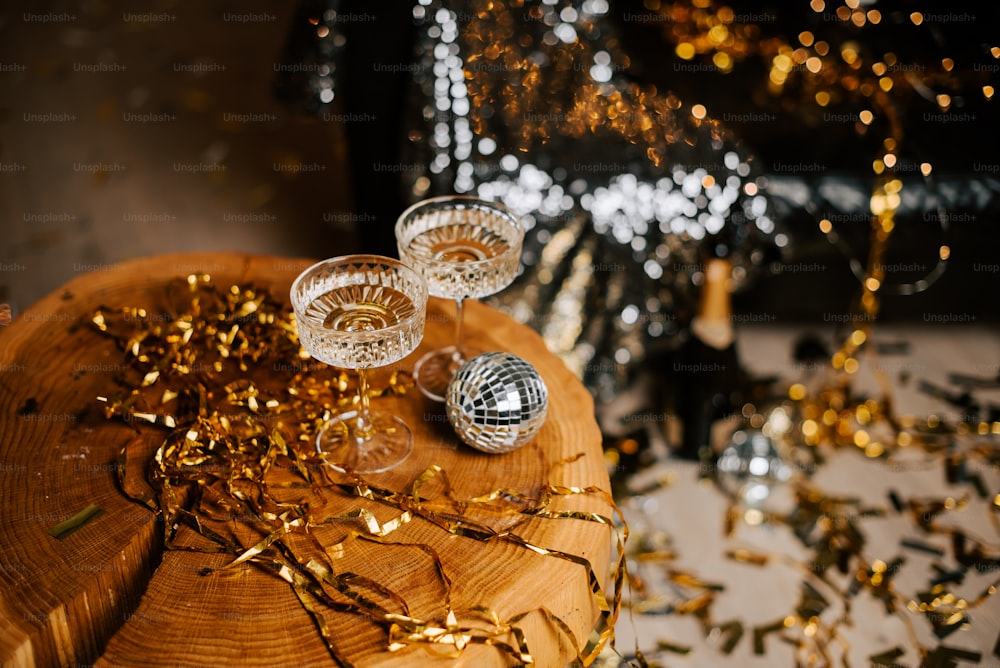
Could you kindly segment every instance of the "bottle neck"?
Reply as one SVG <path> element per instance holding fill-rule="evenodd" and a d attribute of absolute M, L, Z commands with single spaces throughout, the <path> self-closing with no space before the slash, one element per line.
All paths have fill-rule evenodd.
<path fill-rule="evenodd" d="M 732 265 L 728 259 L 712 258 L 705 262 L 704 278 L 697 314 L 691 324 L 692 334 L 705 344 L 716 349 L 724 349 L 733 343 L 734 335 L 731 313 L 730 282 Z"/>

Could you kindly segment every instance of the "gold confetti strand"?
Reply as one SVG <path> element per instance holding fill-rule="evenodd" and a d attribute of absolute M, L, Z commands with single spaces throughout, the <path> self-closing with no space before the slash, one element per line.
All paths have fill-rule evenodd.
<path fill-rule="evenodd" d="M 132 491 L 132 486 L 128 484 L 129 477 L 128 464 L 128 452 L 130 448 L 137 441 L 134 439 L 125 443 L 120 449 L 116 461 L 116 472 L 120 488 L 131 499 L 143 505 L 155 513 L 158 513 L 159 509 L 155 499 L 149 494 L 145 492 L 139 493 Z"/>
<path fill-rule="evenodd" d="M 804 578 L 804 582 L 810 582 L 820 585 L 825 588 L 834 596 L 844 600 L 847 594 L 839 589 L 822 575 L 816 573 L 811 565 L 781 553 L 764 553 L 743 548 L 736 548 L 725 553 L 726 557 L 739 562 L 759 566 L 764 566 L 776 561 L 800 573 Z M 844 607 L 849 608 L 846 602 Z"/>
<path fill-rule="evenodd" d="M 422 644 L 434 647 L 441 645 L 449 646 L 443 656 L 457 658 L 468 644 L 482 644 L 494 647 L 524 663 L 533 663 L 523 632 L 514 624 L 530 612 L 519 615 L 508 622 L 502 622 L 495 611 L 478 605 L 462 614 L 474 613 L 483 617 L 495 627 L 492 632 L 476 627 L 459 625 L 456 613 L 448 605 L 444 623 L 397 615 L 388 615 L 387 620 L 392 622 L 389 632 L 389 651 L 397 651 L 410 644 Z M 514 637 L 517 647 L 500 639 L 509 635 Z M 429 551 L 429 545 L 409 544 Z M 560 628 L 566 628 L 565 624 L 559 619 Z M 439 571 L 443 575 L 444 569 L 439 565 Z"/>
<path fill-rule="evenodd" d="M 358 508 L 342 514 L 330 517 L 318 522 L 311 523 L 310 526 L 317 526 L 352 520 L 360 520 L 370 536 L 384 537 L 411 521 L 413 517 L 412 511 L 407 510 L 402 512 L 392 519 L 381 523 L 372 512 L 364 508 Z"/>
<path fill-rule="evenodd" d="M 216 544 L 216 548 L 203 547 L 181 546 L 176 545 L 174 531 L 170 533 L 165 541 L 165 545 L 168 549 L 193 552 L 210 553 L 214 554 L 218 553 L 235 555 L 240 552 L 240 546 L 212 529 L 204 525 L 201 518 L 195 514 L 182 508 L 174 508 L 168 519 L 169 524 L 183 523 L 192 529 L 201 536 Z M 206 568 L 203 572 L 207 573 L 217 569 Z"/>
<path fill-rule="evenodd" d="M 178 427 L 181 422 L 173 415 L 134 410 L 131 406 L 139 397 L 138 393 L 132 392 L 127 399 L 117 399 L 113 400 L 108 397 L 98 396 L 97 401 L 106 404 L 105 413 L 107 418 L 118 417 L 127 422 L 133 421 L 146 423 L 151 425 L 166 427 L 172 429 Z"/>
<path fill-rule="evenodd" d="M 443 588 L 445 608 L 448 610 L 452 609 L 451 597 L 453 582 L 451 578 L 447 573 L 442 559 L 435 549 L 428 545 L 420 543 L 403 543 L 390 541 L 381 536 L 369 535 L 370 536 L 359 535 L 358 539 L 385 545 L 391 545 L 395 547 L 403 547 L 424 552 L 430 558 L 437 576 Z"/>
<path fill-rule="evenodd" d="M 678 552 L 671 550 L 657 550 L 653 551 L 644 551 L 633 555 L 634 560 L 641 563 L 651 563 L 671 561 L 676 560 Z"/>
<path fill-rule="evenodd" d="M 432 464 L 419 475 L 414 480 L 411 485 L 410 498 L 418 504 L 421 500 L 420 491 L 426 483 L 435 478 L 440 478 L 443 482 L 445 496 L 450 499 L 452 498 L 452 488 L 447 473 L 438 465 Z"/>
<path fill-rule="evenodd" d="M 753 653 L 759 656 L 766 653 L 766 648 L 764 642 L 767 636 L 777 632 L 783 631 L 786 627 L 786 623 L 787 617 L 761 626 L 755 626 L 753 629 Z"/>
<path fill-rule="evenodd" d="M 802 581 L 800 600 L 796 608 L 794 617 L 785 617 L 785 627 L 797 626 L 801 627 L 802 639 L 795 641 L 799 652 L 817 654 L 825 661 L 825 665 L 833 665 L 827 647 L 830 641 L 838 638 L 836 628 L 843 619 L 830 624 L 824 623 L 821 619 L 821 614 L 829 605 L 828 601 L 814 588 L 806 581 Z M 810 663 L 815 663 L 812 654 L 805 659 Z M 847 661 L 845 656 L 843 661 L 846 665 Z"/>
<path fill-rule="evenodd" d="M 553 613 L 547 607 L 541 606 L 532 612 L 540 613 L 547 621 L 557 627 L 559 631 L 570 640 L 571 646 L 577 653 L 576 660 L 582 665 L 586 665 L 585 658 L 579 649 L 586 646 L 580 644 L 575 634 L 565 621 Z M 530 612 L 525 612 L 511 618 L 509 622 L 513 625 L 517 623 L 532 613 Z"/>
<path fill-rule="evenodd" d="M 163 517 L 165 528 L 165 545 L 170 547 L 173 543 L 178 523 L 178 516 L 181 505 L 170 479 L 165 470 L 164 451 L 168 444 L 168 440 L 164 442 L 154 455 L 150 477 L 150 482 L 154 489 L 159 514 Z"/>
<path fill-rule="evenodd" d="M 302 476 L 305 482 L 314 492 L 319 493 L 306 463 L 301 460 L 295 450 L 290 447 L 278 428 L 283 426 L 279 421 L 271 432 L 266 456 L 269 460 L 266 466 L 262 467 L 263 471 L 260 479 L 261 493 L 278 507 L 284 507 L 299 508 L 298 504 L 279 502 L 275 501 L 270 489 L 274 485 L 266 477 L 280 457 L 288 458 L 297 473 Z M 290 487 L 295 483 L 278 483 L 278 487 Z M 306 511 L 302 510 L 298 514 L 307 515 Z"/>
<path fill-rule="evenodd" d="M 235 555 L 240 554 L 242 548 L 234 542 L 226 538 L 203 524 L 202 519 L 197 513 L 186 509 L 182 506 L 174 490 L 174 482 L 186 485 L 186 496 L 190 495 L 194 490 L 206 488 L 206 480 L 217 480 L 218 476 L 206 475 L 197 470 L 168 472 L 162 464 L 154 474 L 153 483 L 159 483 L 160 493 L 158 505 L 165 518 L 167 526 L 167 545 L 172 546 L 178 518 L 192 528 L 200 535 L 219 546 L 218 550 L 200 549 L 195 551 L 217 551 Z M 254 511 L 245 507 L 243 509 L 246 516 L 255 517 Z M 173 547 L 172 549 L 185 549 Z"/>
<path fill-rule="evenodd" d="M 281 540 L 297 525 L 294 523 L 286 523 L 285 525 L 272 532 L 256 544 L 239 554 L 235 560 L 223 567 L 223 570 L 228 569 L 243 563 L 259 555 L 269 548 L 274 543 Z"/>
<path fill-rule="evenodd" d="M 450 613 L 443 624 L 437 624 L 423 620 L 397 616 L 389 616 L 394 623 L 390 628 L 390 651 L 397 651 L 409 645 L 421 644 L 436 648 L 443 644 L 449 648 L 444 657 L 456 658 L 468 644 L 480 644 L 493 647 L 510 656 L 521 665 L 532 665 L 534 661 L 528 649 L 523 633 L 519 628 L 511 626 L 501 627 L 490 633 L 477 628 L 459 626 L 453 613 Z M 516 646 L 501 640 L 501 636 L 513 636 Z"/>
<path fill-rule="evenodd" d="M 609 526 L 618 538 L 617 549 L 619 562 L 615 570 L 616 580 L 615 594 L 613 600 L 614 619 L 617 619 L 621 596 L 621 586 L 627 575 L 626 549 L 629 535 L 629 529 L 623 513 L 610 492 L 601 488 L 590 486 L 583 487 L 575 486 L 559 486 L 549 484 L 547 488 L 547 495 L 567 496 L 579 494 L 593 494 L 598 495 L 604 499 L 612 509 L 613 516 L 617 517 L 621 527 L 620 535 L 615 531 L 614 520 L 597 513 L 585 513 L 577 511 L 566 511 L 554 513 L 547 511 L 539 516 L 561 519 L 569 518 L 600 523 Z M 579 454 L 559 463 L 559 465 L 574 462 L 582 455 Z M 548 496 L 543 500 L 548 503 Z"/>
<path fill-rule="evenodd" d="M 771 559 L 770 555 L 742 548 L 736 548 L 738 549 L 728 550 L 723 554 L 728 558 L 741 563 L 748 563 L 757 566 L 762 566 L 768 564 Z"/>
<path fill-rule="evenodd" d="M 278 575 L 290 583 L 295 594 L 303 607 L 310 615 L 331 657 L 340 668 L 354 668 L 354 664 L 341 657 L 335 646 L 333 634 L 322 613 L 314 601 L 322 601 L 314 595 L 312 583 L 304 576 L 282 564 L 282 568 L 278 571 Z M 329 601 L 323 604 L 329 606 Z"/>
<path fill-rule="evenodd" d="M 316 489 L 317 484 L 308 465 L 307 461 L 300 457 L 295 448 L 290 448 L 281 434 L 276 427 L 272 434 L 272 438 L 280 447 L 284 455 L 290 458 L 295 469 L 304 480 L 311 488 Z"/>
<path fill-rule="evenodd" d="M 491 631 L 477 627 L 460 625 L 455 611 L 449 609 L 446 613 L 443 621 L 433 620 L 424 620 L 406 616 L 390 614 L 386 618 L 391 624 L 389 634 L 389 651 L 397 651 L 410 644 L 422 644 L 432 647 L 443 645 L 449 646 L 443 655 L 438 648 L 436 654 L 456 659 L 468 644 L 475 643 L 489 645 L 496 647 L 520 660 L 532 661 L 521 630 L 501 620 L 494 610 L 481 606 L 477 606 L 463 614 L 482 617 L 495 628 Z M 509 643 L 505 643 L 499 638 L 511 634 L 519 642 L 516 650 Z"/>
<path fill-rule="evenodd" d="M 456 651 L 460 650 L 466 643 L 475 642 L 491 645 L 519 659 L 531 658 L 527 650 L 523 636 L 515 627 L 506 628 L 504 632 L 513 634 L 519 640 L 516 648 L 493 637 L 479 638 L 471 634 L 470 630 L 463 631 L 453 626 L 434 626 L 430 623 L 405 616 L 395 616 L 386 614 L 384 618 L 395 623 L 390 629 L 389 650 L 399 649 L 407 644 L 418 643 L 446 644 L 450 642 L 456 643 Z M 427 553 L 431 558 L 439 578 L 445 590 L 446 607 L 451 614 L 450 596 L 451 582 L 437 553 L 427 545 L 392 542 L 375 535 L 366 536 L 353 531 L 349 538 L 341 542 L 341 546 L 348 540 L 354 539 L 367 540 L 386 545 L 412 547 Z M 360 481 L 350 487 L 358 496 L 370 499 L 387 498 L 395 494 L 383 490 L 373 491 L 370 486 Z M 444 472 L 433 468 L 417 479 L 424 481 Z M 359 517 L 363 514 L 359 511 L 350 515 Z M 416 485 L 415 489 L 419 491 L 420 485 Z M 483 528 L 484 534 L 489 531 Z M 369 525 L 373 529 L 377 528 Z"/>
<path fill-rule="evenodd" d="M 615 585 L 613 605 L 609 605 L 600 581 L 589 560 L 572 554 L 543 548 L 532 544 L 515 534 L 508 533 L 497 535 L 499 540 L 516 544 L 540 554 L 565 560 L 582 566 L 586 571 L 592 596 L 599 610 L 599 619 L 595 627 L 598 637 L 596 641 L 588 641 L 588 645 L 580 650 L 579 654 L 583 655 L 585 665 L 592 662 L 609 642 L 613 645 L 614 628 L 620 609 L 621 590 L 625 567 L 624 546 L 620 541 L 618 546 L 619 556 L 614 579 Z"/>
<path fill-rule="evenodd" d="M 500 489 L 462 502 L 466 508 L 476 504 L 488 504 L 498 500 L 505 501 L 513 500 L 519 502 L 517 505 L 511 504 L 507 512 L 528 517 L 537 517 L 545 519 L 575 519 L 594 522 L 613 527 L 615 522 L 610 518 L 597 512 L 570 510 L 554 511 L 547 509 L 551 495 L 598 494 L 605 498 L 609 497 L 605 490 L 595 487 L 563 487 L 551 485 L 547 488 L 545 497 L 541 500 L 532 498 L 517 491 L 508 489 Z"/>
<path fill-rule="evenodd" d="M 502 641 L 496 636 L 488 636 L 481 639 L 474 635 L 472 637 L 472 642 L 479 642 L 496 648 L 522 662 L 525 664 L 533 664 L 534 660 L 529 651 L 526 639 L 522 630 L 515 626 L 507 626 L 507 632 L 516 640 L 516 646 Z"/>
<path fill-rule="evenodd" d="M 587 655 L 589 659 L 588 664 L 601 653 L 606 644 L 610 644 L 611 648 L 616 651 L 614 629 L 620 614 L 625 584 L 631 587 L 627 563 L 627 549 L 629 537 L 629 527 L 623 512 L 609 491 L 593 486 L 564 486 L 548 484 L 546 488 L 545 504 L 549 495 L 565 496 L 579 494 L 597 494 L 612 508 L 612 516 L 617 518 L 621 528 L 620 532 L 616 530 L 613 520 L 597 514 L 586 514 L 582 517 L 574 515 L 574 519 L 579 519 L 607 524 L 615 535 L 617 559 L 613 572 L 614 590 L 608 616 L 608 626 L 599 634 L 597 642 L 588 647 Z M 555 468 L 574 463 L 585 455 L 581 452 L 570 456 L 554 464 L 551 477 Z M 638 636 L 635 641 L 638 656 Z M 631 606 L 628 613 L 632 615 Z"/>
<path fill-rule="evenodd" d="M 975 599 L 967 600 L 967 608 L 972 609 L 984 604 L 990 598 L 995 595 L 1000 587 L 1000 577 L 998 577 L 979 594 Z"/>
<path fill-rule="evenodd" d="M 458 627 L 457 621 L 450 612 L 444 623 L 437 624 L 433 622 L 402 615 L 388 615 L 387 620 L 390 624 L 388 632 L 388 651 L 395 652 L 408 646 L 421 644 L 436 647 L 440 645 L 447 646 L 442 655 L 447 658 L 457 658 L 471 640 L 471 635 Z"/>
<path fill-rule="evenodd" d="M 744 635 L 745 631 L 744 625 L 736 619 L 728 622 L 718 624 L 712 627 L 713 630 L 717 628 L 724 637 L 719 649 L 726 655 L 730 655 Z"/>
<path fill-rule="evenodd" d="M 674 593 L 674 599 L 668 606 L 667 611 L 672 614 L 693 615 L 701 622 L 704 633 L 708 634 L 712 625 L 711 619 L 710 608 L 719 592 L 724 590 L 724 586 L 705 583 L 691 573 L 667 567 L 664 571 Z M 700 591 L 689 593 L 682 589 L 694 589 Z"/>
<path fill-rule="evenodd" d="M 920 654 L 921 658 L 921 668 L 953 668 L 960 662 L 969 662 L 979 665 L 982 658 L 981 652 L 939 645 L 930 651 L 925 648 L 921 648 Z"/>
<path fill-rule="evenodd" d="M 551 496 L 596 495 L 603 499 L 612 510 L 612 516 L 616 517 L 622 528 L 622 542 L 623 548 L 627 543 L 629 532 L 628 525 L 623 512 L 609 491 L 596 486 L 577 486 L 557 485 L 549 483 L 545 488 L 545 494 L 541 501 L 543 506 L 547 506 Z M 597 513 L 585 513 L 583 517 L 573 517 L 577 519 L 583 519 L 613 526 L 613 520 Z M 552 468 L 568 465 L 577 461 L 585 456 L 581 451 L 554 464 Z"/>
<path fill-rule="evenodd" d="M 528 515 L 545 519 L 574 519 L 593 522 L 609 526 L 613 526 L 613 521 L 608 517 L 592 512 L 568 510 L 560 511 L 553 511 L 542 508 L 532 508 L 521 512 L 521 514 Z"/>
<path fill-rule="evenodd" d="M 299 563 L 287 545 L 277 544 L 281 549 L 266 559 L 258 558 L 251 563 L 273 572 L 294 587 L 297 593 L 305 592 L 310 595 L 328 611 L 355 615 L 377 624 L 385 623 L 384 617 L 390 613 L 381 614 L 368 608 L 352 602 L 339 601 L 333 598 L 316 578 L 316 574 L 304 568 L 304 564 Z M 314 603 L 312 610 L 319 613 L 319 609 Z"/>
<path fill-rule="evenodd" d="M 218 522 L 228 522 L 233 520 L 237 517 L 247 517 L 251 515 L 238 500 L 233 500 L 225 491 L 224 487 L 220 489 L 220 480 L 212 478 L 199 477 L 190 481 L 198 486 L 198 492 L 194 503 L 191 508 L 192 512 L 202 515 L 209 521 Z M 217 509 L 222 513 L 221 518 L 215 515 Z M 271 527 L 267 529 L 268 533 Z"/>
<path fill-rule="evenodd" d="M 306 570 L 314 575 L 318 581 L 329 585 L 363 609 L 369 612 L 375 618 L 386 619 L 391 613 L 382 606 L 359 592 L 353 585 L 359 584 L 380 594 L 399 606 L 403 615 L 409 615 L 409 607 L 405 600 L 398 594 L 368 577 L 352 572 L 335 573 L 329 568 L 315 559 L 311 559 L 303 565 Z"/>
<path fill-rule="evenodd" d="M 408 509 L 452 534 L 487 542 L 494 540 L 515 544 L 545 556 L 551 556 L 576 563 L 585 569 L 592 594 L 599 611 L 599 620 L 595 627 L 598 631 L 598 641 L 590 642 L 581 652 L 590 663 L 610 640 L 613 644 L 614 624 L 618 616 L 625 570 L 624 538 L 618 538 L 618 562 L 615 569 L 615 591 L 613 599 L 614 605 L 609 605 L 600 582 L 590 562 L 582 557 L 533 545 L 516 534 L 508 532 L 499 533 L 485 526 L 465 522 L 459 524 L 429 511 L 412 496 L 376 488 L 368 484 L 343 485 L 343 487 L 365 498 L 380 499 L 398 506 L 401 510 Z M 439 467 L 431 467 L 418 477 L 420 484 L 415 487 L 418 493 L 421 485 L 441 472 Z"/>
<path fill-rule="evenodd" d="M 815 650 L 827 665 L 834 665 L 829 649 L 830 643 L 837 642 L 843 647 L 849 647 L 845 640 L 841 638 L 837 630 L 839 620 L 831 624 L 822 623 L 818 619 L 813 627 L 814 622 L 810 619 L 806 626 L 802 626 L 805 634 L 807 628 L 816 628 L 812 636 L 807 636 Z M 842 652 L 841 663 L 845 668 L 851 668 L 846 652 Z M 808 662 L 815 663 L 814 654 L 808 654 L 805 658 Z"/>
<path fill-rule="evenodd" d="M 255 479 L 261 471 L 273 465 L 277 454 L 287 452 L 287 448 L 261 432 L 239 435 L 232 430 L 239 426 L 238 421 L 219 420 L 217 413 L 202 394 L 198 419 L 194 421 L 195 431 L 187 438 L 190 428 L 186 426 L 161 446 L 154 457 L 152 477 L 160 507 L 170 522 L 169 538 L 181 523 L 191 525 L 200 535 L 209 539 L 215 548 L 195 548 L 200 551 L 218 551 L 232 554 L 237 557 L 247 551 L 213 530 L 197 515 L 209 509 L 187 511 L 179 501 L 198 489 L 208 492 L 215 489 L 215 481 L 224 481 L 226 490 L 239 505 L 253 510 L 246 515 L 255 521 L 286 522 L 287 515 L 277 515 L 263 509 L 269 496 L 265 481 Z M 197 316 L 209 315 L 212 297 L 204 292 L 208 281 L 195 278 L 189 292 L 196 295 L 189 310 L 193 317 L 181 316 L 186 325 L 183 335 L 170 342 L 186 351 L 204 336 L 211 342 L 217 333 L 199 322 Z M 456 531 L 458 535 L 494 540 L 488 527 L 467 524 Z M 196 468 L 217 460 L 221 455 L 227 457 L 228 475 L 225 469 L 206 476 Z M 315 477 L 295 451 L 289 453 L 304 480 L 315 483 Z M 247 563 L 265 564 L 274 552 L 268 550 L 248 555 Z M 526 504 L 508 491 L 495 495 L 494 500 Z M 246 348 L 241 348 L 229 328 L 233 354 L 250 355 Z M 257 483 L 252 494 L 249 489 L 233 485 L 244 477 Z M 293 398 L 292 410 L 308 407 L 309 401 Z M 288 549 L 283 540 L 275 540 L 270 546 L 280 552 Z M 385 501 L 390 498 L 383 493 L 378 497 L 368 491 L 367 496 Z M 512 656 L 525 652 L 522 639 L 520 648 L 514 648 Z M 169 375 L 157 377 L 157 382 L 163 382 L 176 371 L 172 367 Z M 185 354 L 182 361 L 190 363 L 198 358 Z M 140 353 L 152 360 L 154 351 Z M 263 459 L 254 464 L 254 458 L 259 454 Z M 169 346 L 161 346 L 160 354 L 167 350 Z M 442 525 L 448 526 L 443 518 L 438 518 Z M 400 503 L 402 499 L 398 497 L 390 500 Z M 171 543 L 172 549 L 184 549 Z M 489 639 L 490 644 L 495 644 L 497 639 Z M 286 580 L 295 580 L 286 573 Z M 173 391 L 169 386 L 165 393 Z"/>
<path fill-rule="evenodd" d="M 954 549 L 956 540 L 970 540 L 982 554 L 983 547 L 994 551 L 993 555 L 982 555 L 988 560 L 1000 562 L 1000 546 L 974 534 L 963 528 L 947 526 L 941 526 L 935 522 L 936 517 L 944 512 L 961 511 L 968 503 L 968 494 L 964 494 L 957 499 L 950 497 L 943 499 L 911 498 L 908 503 L 914 523 L 928 533 L 948 536 L 952 538 Z M 956 551 L 955 558 L 959 559 L 963 556 Z"/>
<path fill-rule="evenodd" d="M 522 510 L 526 504 L 538 503 L 520 492 L 506 489 L 498 489 L 471 499 L 457 499 L 453 493 L 451 484 L 446 472 L 436 465 L 432 465 L 412 482 L 409 496 L 411 501 L 419 505 L 422 511 L 441 520 L 456 521 L 463 524 L 468 523 L 468 513 L 471 506 L 478 506 L 481 511 L 485 511 L 488 505 L 498 500 L 506 503 L 498 510 L 500 519 L 518 517 L 523 517 Z M 447 501 L 446 508 L 453 512 L 444 513 L 440 503 L 430 500 L 423 500 L 420 494 L 423 486 L 437 477 L 442 481 L 444 497 Z M 496 533 L 496 529 L 485 524 L 477 525 L 484 533 Z M 507 530 L 517 526 L 520 522 L 504 524 Z M 479 519 L 484 522 L 489 519 L 480 512 Z M 521 502 L 521 506 L 513 506 L 512 500 Z"/>
<path fill-rule="evenodd" d="M 312 559 L 302 565 L 305 571 L 310 573 L 321 582 L 325 582 L 354 602 L 349 604 L 339 603 L 324 595 L 318 595 L 315 584 L 305 579 L 298 570 L 291 570 L 284 561 L 268 557 L 262 561 L 279 572 L 280 576 L 289 581 L 303 605 L 312 616 L 334 659 L 343 663 L 332 643 L 332 636 L 319 608 L 304 594 L 309 593 L 326 607 L 334 611 L 361 614 L 375 621 L 386 621 L 390 613 L 373 601 L 356 591 L 351 585 L 357 582 L 384 595 L 400 605 L 405 612 L 407 607 L 404 599 L 369 578 L 352 573 L 333 574 L 327 567 Z M 259 564 L 266 553 L 266 548 L 272 545 L 288 550 L 294 560 L 294 553 L 281 542 L 288 532 L 279 530 L 246 552 L 238 559 L 219 570 L 225 570 L 238 563 L 249 561 Z"/>
<path fill-rule="evenodd" d="M 831 641 L 835 641 L 843 648 L 841 654 L 843 658 L 842 663 L 847 666 L 846 658 L 850 650 L 850 644 L 837 629 L 844 624 L 851 625 L 850 610 L 850 598 L 854 594 L 850 591 L 842 591 L 822 575 L 816 573 L 810 565 L 787 555 L 779 553 L 770 554 L 744 548 L 736 548 L 726 552 L 726 557 L 742 563 L 760 566 L 764 566 L 775 560 L 799 572 L 803 579 L 803 584 L 814 591 L 818 591 L 808 583 L 812 582 L 827 589 L 831 594 L 840 601 L 844 609 L 843 614 L 831 624 L 823 624 L 821 630 L 828 634 Z M 908 617 L 901 617 L 912 643 L 917 647 L 921 646 L 914 625 Z M 893 596 L 902 603 L 906 598 L 894 591 Z M 809 620 L 798 614 L 798 621 L 807 624 Z M 765 627 L 762 633 L 766 636 L 769 632 Z M 827 655 L 828 665 L 832 664 Z M 755 634 L 755 646 L 757 641 Z"/>

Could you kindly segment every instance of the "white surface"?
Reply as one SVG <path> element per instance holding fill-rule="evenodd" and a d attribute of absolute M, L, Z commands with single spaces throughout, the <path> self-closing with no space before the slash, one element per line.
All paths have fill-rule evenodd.
<path fill-rule="evenodd" d="M 629 562 L 631 570 L 649 585 L 648 605 L 661 601 L 678 603 L 698 592 L 670 587 L 663 575 L 668 567 L 723 586 L 709 610 L 715 624 L 739 620 L 745 633 L 730 655 L 721 652 L 691 614 L 632 615 L 624 609 L 617 630 L 617 649 L 630 656 L 636 642 L 647 658 L 672 666 L 795 666 L 796 649 L 776 634 L 767 635 L 765 655 L 753 653 L 753 627 L 767 625 L 795 612 L 803 577 L 796 563 L 807 568 L 812 552 L 784 524 L 749 525 L 741 520 L 730 539 L 723 534 L 728 499 L 711 484 L 697 483 L 697 464 L 665 459 L 646 478 L 663 475 L 672 481 L 644 494 L 619 500 L 634 534 L 633 549 L 641 538 L 655 537 L 662 548 L 677 552 L 674 560 L 646 563 Z M 901 666 L 920 666 L 917 642 L 928 650 L 942 645 L 982 652 L 981 666 L 1000 666 L 993 650 L 1000 627 L 1000 593 L 969 612 L 970 624 L 939 641 L 924 613 L 907 612 L 904 604 L 929 587 L 936 563 L 948 569 L 957 568 L 947 536 L 923 534 L 908 511 L 895 513 L 887 494 L 894 489 L 901 498 L 968 498 L 966 508 L 939 516 L 941 523 L 953 524 L 984 541 L 994 555 L 1000 554 L 1000 537 L 989 517 L 993 496 L 1000 492 L 1000 468 L 970 459 L 970 473 L 981 474 L 990 498 L 980 499 L 972 485 L 948 485 L 941 454 L 928 454 L 914 445 L 886 459 L 867 459 L 858 448 L 824 449 L 829 459 L 816 470 L 810 481 L 827 496 L 857 497 L 861 507 L 884 509 L 884 517 L 862 517 L 855 520 L 866 541 L 862 554 L 867 561 L 906 558 L 893 580 L 900 600 L 896 614 L 887 614 L 884 604 L 864 590 L 850 598 L 849 622 L 837 626 L 841 641 L 826 647 L 832 662 L 840 666 L 842 656 L 853 666 L 871 666 L 869 656 L 900 647 L 906 652 L 894 661 Z M 936 415 L 947 421 L 959 420 L 962 411 L 917 391 L 921 378 L 949 389 L 948 373 L 996 377 L 1000 368 L 1000 334 L 983 326 L 874 326 L 870 342 L 907 341 L 910 347 L 906 355 L 866 356 L 852 386 L 860 392 L 879 393 L 873 370 L 885 372 L 899 414 Z M 742 327 L 737 338 L 742 364 L 756 375 L 778 374 L 786 385 L 820 371 L 793 362 L 792 343 L 805 330 L 788 328 Z M 1000 570 L 982 575 L 971 569 L 962 584 L 949 587 L 958 596 L 975 599 L 1000 577 Z M 830 603 L 819 619 L 828 625 L 845 614 L 843 600 L 834 590 L 811 580 Z M 726 551 L 740 547 L 772 556 L 767 566 L 756 566 L 727 559 Z M 927 555 L 899 545 L 903 537 L 925 541 L 944 549 L 944 556 Z M 835 567 L 828 571 L 829 583 L 845 592 L 854 573 L 843 577 Z M 1000 388 L 974 390 L 975 398 L 1000 406 Z M 686 655 L 656 650 L 660 641 L 692 648 Z M 791 508 L 785 488 L 772 497 L 778 507 Z M 799 627 L 787 630 L 790 638 L 805 639 Z M 835 349 L 832 330 L 820 334 Z M 961 439 L 959 448 L 969 447 L 972 439 Z"/>

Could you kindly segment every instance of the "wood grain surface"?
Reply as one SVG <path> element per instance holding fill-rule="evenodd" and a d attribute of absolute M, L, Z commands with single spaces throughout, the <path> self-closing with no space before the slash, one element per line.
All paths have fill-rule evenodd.
<path fill-rule="evenodd" d="M 132 457 L 152 456 L 165 431 L 107 419 L 97 398 L 114 390 L 113 377 L 123 358 L 119 347 L 88 325 L 96 307 L 142 306 L 155 310 L 167 280 L 193 272 L 208 272 L 217 282 L 254 283 L 284 297 L 294 277 L 314 260 L 208 253 L 159 256 L 134 260 L 78 276 L 16 317 L 0 338 L 0 665 L 55 666 L 336 665 L 313 621 L 286 582 L 250 564 L 204 576 L 204 568 L 224 566 L 233 556 L 163 549 L 163 527 L 153 512 L 127 498 L 117 480 L 115 459 L 126 444 Z M 459 612 L 488 607 L 501 619 L 517 619 L 537 666 L 563 666 L 575 659 L 577 650 L 552 618 L 561 619 L 582 644 L 600 615 L 582 562 L 544 554 L 547 550 L 584 558 L 607 588 L 612 535 L 608 525 L 576 519 L 535 518 L 516 525 L 517 536 L 541 552 L 504 541 L 483 541 L 455 535 L 419 518 L 391 533 L 391 545 L 357 542 L 343 554 L 343 565 L 400 594 L 413 615 L 432 618 L 443 613 L 442 588 L 428 553 L 408 544 L 430 547 L 452 582 L 450 607 Z M 485 305 L 470 303 L 466 311 L 468 343 L 482 350 L 507 350 L 532 362 L 548 386 L 550 403 L 546 423 L 533 442 L 508 455 L 485 455 L 462 445 L 447 423 L 443 407 L 415 393 L 373 399 L 373 405 L 401 415 L 415 431 L 416 447 L 403 466 L 367 479 L 382 488 L 401 491 L 433 464 L 447 471 L 455 498 L 472 498 L 504 488 L 537 499 L 548 485 L 610 489 L 590 395 L 533 331 Z M 330 617 L 337 655 L 356 666 L 502 666 L 518 662 L 493 646 L 471 645 L 456 657 L 418 645 L 389 653 L 384 628 L 350 615 Z M 454 304 L 431 299 L 423 344 L 402 365 L 411 365 L 422 352 L 451 342 Z M 556 499 L 551 507 L 611 516 L 611 507 L 601 495 L 575 494 Z M 100 514 L 62 539 L 49 534 L 53 527 L 95 505 Z M 330 512 L 349 512 L 364 500 L 330 494 L 314 502 Z M 392 516 L 374 502 L 369 509 L 384 521 Z M 179 531 L 177 545 L 199 538 Z"/>

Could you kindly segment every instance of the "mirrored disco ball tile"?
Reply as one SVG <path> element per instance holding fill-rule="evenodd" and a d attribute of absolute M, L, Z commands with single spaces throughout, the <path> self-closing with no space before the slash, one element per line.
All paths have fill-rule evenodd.
<path fill-rule="evenodd" d="M 502 352 L 491 352 L 474 357 L 463 364 L 448 387 L 446 406 L 449 421 L 462 441 L 474 448 L 489 453 L 502 453 L 512 451 L 530 442 L 544 423 L 548 401 L 547 388 L 537 371 L 530 363 L 510 353 Z"/>

